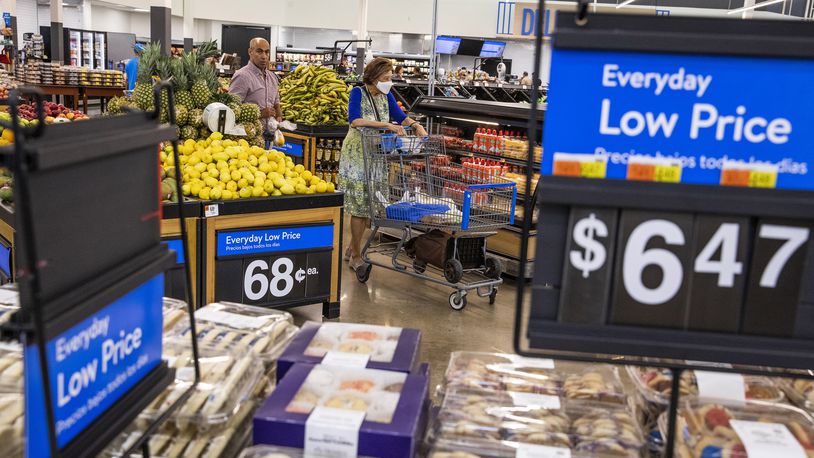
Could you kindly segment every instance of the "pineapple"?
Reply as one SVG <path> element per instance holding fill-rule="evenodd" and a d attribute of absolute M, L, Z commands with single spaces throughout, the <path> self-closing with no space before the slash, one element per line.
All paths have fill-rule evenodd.
<path fill-rule="evenodd" d="M 241 108 L 240 104 L 236 103 L 231 103 L 227 105 L 233 112 L 235 116 L 236 123 L 239 124 L 241 123 L 237 120 L 239 120 L 241 116 Z"/>
<path fill-rule="evenodd" d="M 181 128 L 181 133 L 180 137 L 184 140 L 191 139 L 196 139 L 198 135 L 198 129 L 190 125 L 186 125 Z"/>
<path fill-rule="evenodd" d="M 193 99 L 193 103 L 196 108 L 205 108 L 209 103 L 210 97 L 211 99 L 211 94 L 205 81 L 201 79 L 201 80 L 196 80 L 191 89 L 191 94 Z"/>
<path fill-rule="evenodd" d="M 176 91 L 175 96 L 175 100 L 177 105 L 186 107 L 188 109 L 194 109 L 194 103 L 192 97 L 191 92 L 185 88 L 180 90 Z"/>
<path fill-rule="evenodd" d="M 153 82 L 153 76 L 158 73 L 158 65 L 163 59 L 161 54 L 160 45 L 154 43 L 146 45 L 139 62 L 139 66 L 133 96 L 133 100 L 139 108 L 146 111 L 150 111 L 154 110 Z"/>
<path fill-rule="evenodd" d="M 212 132 L 206 127 L 201 127 L 198 132 L 199 134 L 199 138 L 208 138 L 211 134 Z"/>
<path fill-rule="evenodd" d="M 206 63 L 206 59 L 217 54 L 217 49 L 216 42 L 210 41 L 202 44 L 198 49 L 183 55 L 181 60 L 181 64 L 191 84 L 190 91 L 193 104 L 196 108 L 204 108 L 209 102 L 213 93 L 217 92 L 219 85 L 214 69 L 210 65 Z"/>
<path fill-rule="evenodd" d="M 201 109 L 194 108 L 189 110 L 188 117 L 188 123 L 193 126 L 197 128 L 203 127 L 202 113 L 203 113 Z"/>
<path fill-rule="evenodd" d="M 247 123 L 243 125 L 246 132 L 246 136 L 250 138 L 254 137 L 257 135 L 257 131 L 253 123 Z"/>
<path fill-rule="evenodd" d="M 189 122 L 189 112 L 186 106 L 181 105 L 177 105 L 176 108 L 176 124 L 180 126 L 186 126 Z"/>
<path fill-rule="evenodd" d="M 260 109 L 258 105 L 251 103 L 246 103 L 241 105 L 240 111 L 240 115 L 238 123 L 243 124 L 252 123 L 258 120 L 260 116 Z"/>

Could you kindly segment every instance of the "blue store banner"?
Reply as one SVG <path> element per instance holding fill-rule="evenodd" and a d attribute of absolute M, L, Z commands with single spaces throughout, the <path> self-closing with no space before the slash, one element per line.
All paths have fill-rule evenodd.
<path fill-rule="evenodd" d="M 552 54 L 549 101 L 544 130 L 544 156 L 541 170 L 544 175 L 553 173 L 554 154 L 559 153 L 594 155 L 607 159 L 607 178 L 625 179 L 628 159 L 633 156 L 675 159 L 682 163 L 681 183 L 720 184 L 722 166 L 730 161 L 757 166 L 777 167 L 777 189 L 814 190 L 810 160 L 814 151 L 814 111 L 810 109 L 814 98 L 814 61 L 789 59 L 555 49 Z"/>
<path fill-rule="evenodd" d="M 55 414 L 58 447 L 63 448 L 151 371 L 161 361 L 163 320 L 162 313 L 162 298 L 164 290 L 164 277 L 160 274 L 48 342 L 46 348 L 53 403 Z M 33 342 L 25 347 L 26 456 L 30 458 L 50 456 L 39 354 Z"/>
<path fill-rule="evenodd" d="M 217 257 L 312 249 L 321 248 L 329 248 L 333 246 L 333 225 L 319 225 L 313 226 L 279 228 L 221 232 L 217 232 Z"/>

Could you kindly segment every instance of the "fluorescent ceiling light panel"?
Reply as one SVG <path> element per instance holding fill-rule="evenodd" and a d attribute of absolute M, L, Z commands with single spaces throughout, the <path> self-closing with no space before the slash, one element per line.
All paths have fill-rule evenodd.
<path fill-rule="evenodd" d="M 775 4 L 785 1 L 786 0 L 769 0 L 750 6 L 748 6 L 728 11 L 727 14 L 734 14 L 741 13 L 747 11 L 756 9 Z"/>
<path fill-rule="evenodd" d="M 626 0 L 621 3 L 616 5 L 616 9 L 624 7 L 636 1 L 637 0 Z"/>

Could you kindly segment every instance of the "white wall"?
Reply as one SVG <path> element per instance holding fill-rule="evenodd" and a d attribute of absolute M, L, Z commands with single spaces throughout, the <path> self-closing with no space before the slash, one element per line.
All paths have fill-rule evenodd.
<path fill-rule="evenodd" d="M 92 18 L 94 30 L 110 32 L 130 33 L 131 27 L 131 13 L 126 11 L 95 5 L 92 8 Z"/>

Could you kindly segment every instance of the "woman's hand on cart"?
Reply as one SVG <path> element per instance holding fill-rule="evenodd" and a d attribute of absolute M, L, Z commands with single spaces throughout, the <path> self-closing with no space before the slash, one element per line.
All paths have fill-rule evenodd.
<path fill-rule="evenodd" d="M 426 137 L 428 136 L 427 132 L 424 127 L 420 124 L 418 123 L 414 123 L 414 124 L 410 126 L 415 130 L 416 134 L 416 136 L 421 137 Z"/>
<path fill-rule="evenodd" d="M 403 126 L 389 123 L 388 122 L 387 129 L 400 136 L 405 136 L 406 134 L 405 130 Z"/>

